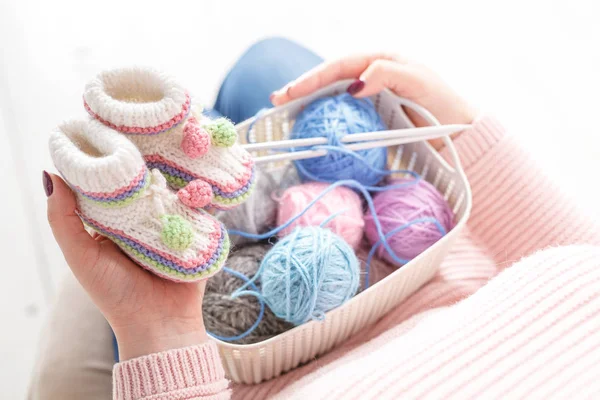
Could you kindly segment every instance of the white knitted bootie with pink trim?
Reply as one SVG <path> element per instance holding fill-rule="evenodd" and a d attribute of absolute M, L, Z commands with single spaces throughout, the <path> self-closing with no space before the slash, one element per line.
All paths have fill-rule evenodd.
<path fill-rule="evenodd" d="M 149 167 L 159 169 L 173 188 L 179 189 L 178 196 L 189 207 L 214 207 L 220 209 L 229 209 L 243 202 L 250 194 L 254 186 L 254 164 L 250 155 L 237 142 L 237 134 L 231 122 L 222 118 L 213 121 L 202 115 L 201 107 L 193 105 L 189 92 L 175 82 L 171 77 L 151 69 L 129 68 L 103 72 L 86 85 L 84 96 L 85 109 L 98 121 L 126 135 L 139 149 Z"/>
<path fill-rule="evenodd" d="M 68 121 L 51 134 L 49 145 L 54 164 L 75 193 L 78 205 L 78 214 L 85 224 L 113 241 L 133 260 L 145 268 L 168 280 L 188 282 L 207 278 L 220 270 L 226 260 L 229 249 L 229 238 L 223 225 L 204 211 L 187 207 L 167 186 L 166 180 L 158 170 L 149 170 L 136 146 L 123 135 L 94 120 Z"/>

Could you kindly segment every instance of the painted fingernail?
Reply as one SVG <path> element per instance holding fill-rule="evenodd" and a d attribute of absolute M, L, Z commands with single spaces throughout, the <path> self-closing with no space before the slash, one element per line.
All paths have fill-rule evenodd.
<path fill-rule="evenodd" d="M 269 101 L 273 104 L 273 100 L 274 100 L 276 94 L 275 93 L 274 91 L 273 93 L 271 93 L 269 97 Z"/>
<path fill-rule="evenodd" d="M 43 171 L 43 184 L 45 192 L 48 198 L 53 192 L 53 183 L 51 178 L 49 174 L 45 171 Z"/>
<path fill-rule="evenodd" d="M 365 86 L 365 82 L 359 79 L 357 80 L 356 80 L 347 88 L 347 92 L 352 95 L 356 94 L 361 91 L 364 87 Z"/>

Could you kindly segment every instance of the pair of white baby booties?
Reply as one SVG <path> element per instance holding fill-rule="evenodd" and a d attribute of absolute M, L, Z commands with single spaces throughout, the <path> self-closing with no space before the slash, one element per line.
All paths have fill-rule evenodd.
<path fill-rule="evenodd" d="M 175 281 L 189 282 L 207 278 L 221 269 L 228 255 L 230 244 L 225 227 L 204 209 L 230 209 L 247 199 L 255 185 L 254 163 L 250 155 L 237 143 L 237 134 L 232 124 L 226 119 L 211 120 L 202 115 L 202 108 L 192 104 L 191 95 L 172 78 L 155 70 L 140 68 L 130 68 L 103 72 L 85 86 L 84 105 L 91 118 L 68 121 L 59 126 L 50 136 L 49 145 L 54 164 L 76 195 L 78 203 L 78 214 L 87 226 L 112 240 L 133 260 L 145 268 L 164 278 Z"/>

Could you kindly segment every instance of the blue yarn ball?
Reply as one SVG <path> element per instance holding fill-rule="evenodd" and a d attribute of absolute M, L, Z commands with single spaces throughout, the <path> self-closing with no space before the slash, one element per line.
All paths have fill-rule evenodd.
<path fill-rule="evenodd" d="M 328 137 L 328 146 L 342 147 L 340 140 L 342 135 L 378 131 L 387 129 L 374 107 L 372 102 L 368 99 L 357 99 L 345 93 L 332 97 L 322 98 L 313 102 L 297 115 L 291 134 L 292 139 L 319 137 Z M 385 147 L 355 151 L 363 160 L 349 154 L 330 150 L 326 156 L 295 161 L 296 166 L 303 181 L 307 180 L 329 182 L 346 179 L 354 179 L 365 185 L 370 186 L 377 185 L 385 175 L 375 170 L 383 170 L 386 165 L 387 151 Z M 308 148 L 300 148 L 297 150 L 305 150 Z"/>
<path fill-rule="evenodd" d="M 262 261 L 260 278 L 262 286 L 261 292 L 265 302 L 277 317 L 298 325 L 312 319 L 322 319 L 325 313 L 341 305 L 354 296 L 358 289 L 360 270 L 359 262 L 353 250 L 342 238 L 325 228 L 312 226 L 298 228 L 278 242 L 266 255 Z"/>

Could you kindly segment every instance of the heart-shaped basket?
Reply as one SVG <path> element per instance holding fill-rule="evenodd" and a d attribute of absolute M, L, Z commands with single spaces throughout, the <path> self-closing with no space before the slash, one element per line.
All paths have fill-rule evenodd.
<path fill-rule="evenodd" d="M 454 168 L 447 162 L 426 142 L 411 143 L 389 148 L 388 157 L 388 169 L 406 169 L 414 171 L 431 183 L 443 194 L 455 213 L 456 225 L 449 233 L 421 254 L 376 284 L 361 292 L 341 306 L 326 313 L 324 320 L 309 322 L 262 342 L 247 345 L 233 344 L 217 340 L 226 373 L 233 382 L 251 384 L 274 378 L 285 372 L 309 361 L 326 352 L 382 317 L 392 309 L 401 306 L 401 302 L 431 279 L 465 224 L 470 212 L 472 203 L 471 190 L 452 142 L 446 137 L 446 143 Z M 265 112 L 258 119 L 252 118 L 236 126 L 242 144 L 288 139 L 296 116 L 306 105 L 320 97 L 336 95 L 344 92 L 352 81 L 340 81 L 311 95 Z M 386 90 L 371 97 L 378 112 L 390 130 L 414 127 L 401 107 L 412 108 L 432 124 L 437 124 L 435 118 L 425 109 Z M 282 163 L 262 166 L 266 169 L 282 167 Z M 266 152 L 257 152 L 254 156 L 266 155 Z"/>

